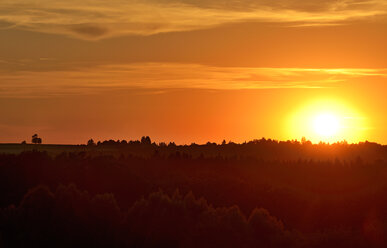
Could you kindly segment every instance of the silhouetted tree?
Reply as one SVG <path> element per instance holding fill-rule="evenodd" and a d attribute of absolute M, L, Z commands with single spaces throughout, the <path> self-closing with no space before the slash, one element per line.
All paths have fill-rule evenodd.
<path fill-rule="evenodd" d="M 141 143 L 145 145 L 150 145 L 151 144 L 151 140 L 149 136 L 143 136 L 141 139 Z"/>
<path fill-rule="evenodd" d="M 90 146 L 95 146 L 96 144 L 93 139 L 89 139 L 91 140 L 88 140 L 87 145 Z"/>
<path fill-rule="evenodd" d="M 169 142 L 168 146 L 171 147 L 176 147 L 176 146 L 175 142 Z"/>
<path fill-rule="evenodd" d="M 42 143 L 42 139 L 38 137 L 38 134 L 34 134 L 32 137 L 32 143 L 35 144 L 41 144 Z"/>

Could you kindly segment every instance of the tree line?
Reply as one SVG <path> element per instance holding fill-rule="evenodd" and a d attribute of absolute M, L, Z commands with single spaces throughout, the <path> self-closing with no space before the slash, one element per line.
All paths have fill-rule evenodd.
<path fill-rule="evenodd" d="M 70 152 L 53 155 L 43 151 L 29 151 L 18 154 L 0 154 L 0 247 L 24 247 L 49 246 L 76 247 L 80 246 L 115 247 L 385 247 L 387 243 L 387 197 L 387 163 L 385 146 L 367 142 L 359 144 L 312 144 L 305 142 L 282 142 L 263 139 L 242 144 L 229 143 L 179 146 L 175 145 L 160 145 L 150 141 L 122 144 L 118 142 L 102 142 L 81 152 Z"/>

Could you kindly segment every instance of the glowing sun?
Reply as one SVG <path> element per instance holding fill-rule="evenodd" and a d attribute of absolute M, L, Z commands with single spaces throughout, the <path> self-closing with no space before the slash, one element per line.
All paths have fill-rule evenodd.
<path fill-rule="evenodd" d="M 345 140 L 351 142 L 358 142 L 364 139 L 367 133 L 366 133 L 368 124 L 362 114 L 356 111 L 354 107 L 339 100 L 316 100 L 307 102 L 300 106 L 300 108 L 289 114 L 289 121 L 286 125 L 286 129 L 289 137 L 299 138 L 304 137 L 314 143 L 325 142 L 331 143 Z"/>
<path fill-rule="evenodd" d="M 313 123 L 314 131 L 315 131 L 317 135 L 321 136 L 323 138 L 328 138 L 337 135 L 339 131 L 340 126 L 340 122 L 338 117 L 333 114 L 328 113 L 324 113 L 322 114 L 318 114 L 314 119 Z"/>

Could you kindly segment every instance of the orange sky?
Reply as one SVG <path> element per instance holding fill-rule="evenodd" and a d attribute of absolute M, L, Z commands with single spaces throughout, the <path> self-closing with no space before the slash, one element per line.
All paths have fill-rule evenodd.
<path fill-rule="evenodd" d="M 137 139 L 147 134 L 157 141 L 173 141 L 183 143 L 230 140 L 239 142 L 264 137 L 285 140 L 314 136 L 300 128 L 309 117 L 329 106 L 334 111 L 341 109 L 339 115 L 350 122 L 334 138 L 355 142 L 365 139 L 387 144 L 387 118 L 385 114 L 387 85 L 387 49 L 387 2 L 383 0 L 362 1 L 351 0 L 305 1 L 300 0 L 258 1 L 247 0 L 233 1 L 148 0 L 144 1 L 40 0 L 2 0 L 0 7 L 0 142 L 14 142 L 29 141 L 32 133 L 40 133 L 44 143 L 85 143 L 90 137 L 96 140 L 113 139 Z"/>

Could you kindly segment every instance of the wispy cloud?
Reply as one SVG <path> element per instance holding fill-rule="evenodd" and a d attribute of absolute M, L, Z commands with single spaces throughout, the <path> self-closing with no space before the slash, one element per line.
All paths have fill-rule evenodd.
<path fill-rule="evenodd" d="M 387 77 L 387 69 L 316 69 L 294 68 L 260 68 L 238 67 L 218 67 L 194 64 L 154 63 L 145 63 L 143 64 L 111 65 L 97 66 L 69 71 L 21 71 L 4 73 L 0 74 L 0 97 L 49 97 L 65 95 L 94 94 L 113 90 L 150 89 L 155 91 L 175 89 L 213 89 L 223 90 L 246 89 L 293 88 L 317 88 L 334 87 L 354 78 Z"/>
<path fill-rule="evenodd" d="M 285 0 L 273 1 L 265 0 L 255 1 L 251 0 L 231 1 L 210 0 L 206 1 L 180 0 L 112 0 L 108 1 L 96 0 L 1 0 L 0 5 L 0 22 L 6 23 L 5 27 L 10 27 L 42 32 L 57 33 L 87 39 L 98 39 L 108 37 L 124 35 L 148 35 L 163 32 L 183 31 L 213 27 L 221 24 L 248 21 L 266 22 L 297 23 L 294 25 L 323 25 L 336 24 L 344 21 L 381 15 L 386 15 L 387 7 L 385 0 L 335 0 L 319 1 Z"/>

